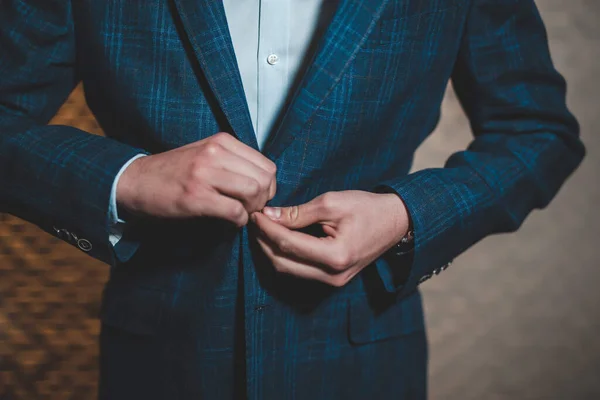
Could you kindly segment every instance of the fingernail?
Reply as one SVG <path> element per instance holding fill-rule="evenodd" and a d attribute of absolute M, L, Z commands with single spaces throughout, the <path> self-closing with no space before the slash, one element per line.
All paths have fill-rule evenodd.
<path fill-rule="evenodd" d="M 255 222 L 257 217 L 256 218 L 256 213 L 252 213 L 250 216 L 251 221 L 254 222 Z"/>
<path fill-rule="evenodd" d="M 273 207 L 266 207 L 263 209 L 263 213 L 269 217 L 271 219 L 279 219 L 281 216 L 281 208 Z"/>

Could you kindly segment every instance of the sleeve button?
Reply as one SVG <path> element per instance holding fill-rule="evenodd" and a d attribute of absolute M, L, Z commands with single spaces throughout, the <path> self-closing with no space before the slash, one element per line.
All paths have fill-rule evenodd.
<path fill-rule="evenodd" d="M 63 228 L 56 231 L 58 237 L 63 240 L 69 242 L 71 238 L 70 232 Z"/>
<path fill-rule="evenodd" d="M 86 239 L 78 239 L 77 242 L 78 248 L 85 252 L 89 252 L 92 248 L 92 244 Z"/>

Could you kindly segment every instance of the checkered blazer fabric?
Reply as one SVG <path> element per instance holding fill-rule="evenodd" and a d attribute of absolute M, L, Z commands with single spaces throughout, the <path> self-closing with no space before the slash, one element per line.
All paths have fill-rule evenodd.
<path fill-rule="evenodd" d="M 0 209 L 32 222 L 111 266 L 111 277 L 104 292 L 102 312 L 100 399 L 342 399 L 425 399 L 427 346 L 418 284 L 485 236 L 517 230 L 532 209 L 545 207 L 585 156 L 577 122 L 565 106 L 565 82 L 551 62 L 544 26 L 533 0 L 342 0 L 310 64 L 262 152 L 277 164 L 278 192 L 270 204 L 276 206 L 304 203 L 322 193 L 340 190 L 392 190 L 400 195 L 414 221 L 415 247 L 408 279 L 402 286 L 393 284 L 394 267 L 378 260 L 341 289 L 275 274 L 245 228 L 235 229 L 222 221 L 205 218 L 178 221 L 143 218 L 131 225 L 115 248 L 109 243 L 108 210 L 111 185 L 121 166 L 135 154 L 163 152 L 226 131 L 254 149 L 258 149 L 221 1 L 213 0 L 167 0 L 127 1 L 6 0 L 0 3 Z M 409 173 L 414 152 L 436 126 L 447 82 L 452 82 L 472 125 L 473 139 L 468 148 L 452 155 L 443 167 Z M 87 101 L 107 136 L 93 136 L 72 127 L 46 125 L 78 81 L 84 82 Z M 89 241 L 91 248 L 81 246 L 80 239 Z"/>

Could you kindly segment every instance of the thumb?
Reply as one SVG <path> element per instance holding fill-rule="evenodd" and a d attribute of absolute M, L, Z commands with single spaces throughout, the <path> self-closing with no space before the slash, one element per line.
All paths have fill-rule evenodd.
<path fill-rule="evenodd" d="M 264 207 L 262 211 L 266 216 L 286 227 L 292 229 L 299 229 L 322 221 L 324 217 L 321 213 L 322 208 L 318 207 L 315 201 L 311 199 L 311 201 L 300 205 L 285 207 Z"/>

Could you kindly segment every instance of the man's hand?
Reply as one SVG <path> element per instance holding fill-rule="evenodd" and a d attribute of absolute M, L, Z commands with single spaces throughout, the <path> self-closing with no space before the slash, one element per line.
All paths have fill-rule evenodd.
<path fill-rule="evenodd" d="M 247 146 L 227 133 L 218 133 L 210 137 L 163 153 L 139 158 L 126 168 L 117 185 L 117 203 L 134 213 L 170 218 L 181 218 L 203 216 L 218 217 L 232 222 L 239 226 L 245 225 L 248 221 L 249 214 L 262 209 L 268 200 L 274 197 L 276 190 L 276 167 L 274 163 L 257 151 Z"/>
<path fill-rule="evenodd" d="M 252 213 L 251 218 L 256 225 L 258 234 L 257 240 L 264 252 L 269 257 L 277 271 L 307 279 L 317 280 L 338 287 L 343 286 L 368 265 L 399 241 L 406 234 L 409 224 L 408 213 L 400 197 L 395 194 L 376 194 L 364 191 L 342 191 L 326 193 L 305 204 L 282 208 L 267 207 L 261 212 Z M 327 237 L 316 237 L 296 230 L 314 224 L 320 224 Z"/>

